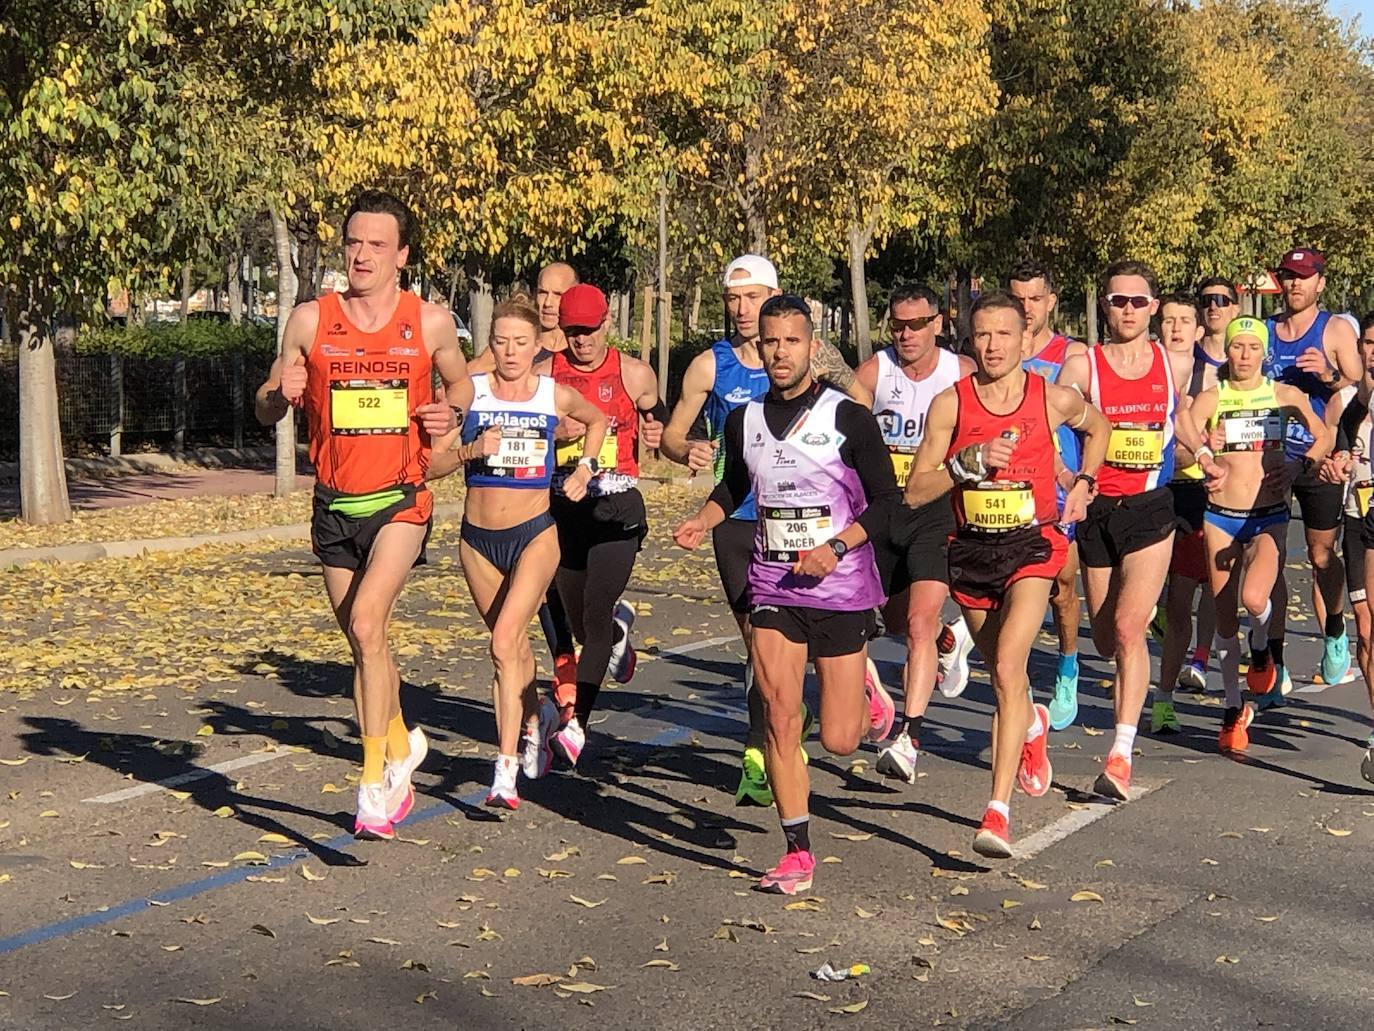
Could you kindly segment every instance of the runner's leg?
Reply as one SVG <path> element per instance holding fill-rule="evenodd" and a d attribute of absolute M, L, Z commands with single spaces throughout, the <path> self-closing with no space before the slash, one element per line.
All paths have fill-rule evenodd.
<path fill-rule="evenodd" d="M 802 690 L 807 660 L 806 644 L 789 641 L 783 633 L 773 628 L 755 628 L 753 632 L 754 684 L 763 704 L 765 720 L 765 751 L 769 776 L 780 817 L 783 821 L 807 816 L 809 785 L 806 765 L 802 760 L 800 747 L 802 722 Z M 859 682 L 862 691 L 863 670 L 859 670 Z"/>
<path fill-rule="evenodd" d="M 1005 592 L 1003 607 L 983 629 L 983 636 L 990 638 L 987 648 L 978 640 L 984 655 L 995 654 L 992 675 L 996 704 L 993 722 L 992 800 L 1009 804 L 1028 728 L 1036 718 L 1032 704 L 1028 666 L 1029 657 L 1049 603 L 1053 581 L 1041 578 L 1027 578 L 1011 584 Z"/>
<path fill-rule="evenodd" d="M 588 550 L 587 569 L 565 578 L 565 571 L 560 567 L 558 581 L 574 630 L 578 631 L 582 646 L 578 660 L 576 716 L 584 730 L 607 671 L 614 639 L 613 613 L 617 602 L 628 584 L 639 549 L 639 541 L 636 537 L 594 543 Z"/>
<path fill-rule="evenodd" d="M 1239 621 L 1238 610 L 1244 562 L 1244 551 L 1224 529 L 1209 521 L 1204 526 L 1204 536 L 1216 608 L 1216 635 L 1215 642 L 1224 695 L 1224 715 L 1218 738 L 1219 748 L 1223 751 L 1244 751 L 1248 746 L 1248 717 L 1251 711 L 1244 705 L 1239 672 L 1242 648 L 1239 638 Z"/>

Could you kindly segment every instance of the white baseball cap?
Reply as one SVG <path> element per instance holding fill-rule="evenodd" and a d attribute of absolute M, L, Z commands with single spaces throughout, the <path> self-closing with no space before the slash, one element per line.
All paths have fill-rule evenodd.
<path fill-rule="evenodd" d="M 758 285 L 771 289 L 778 289 L 778 277 L 775 267 L 767 258 L 753 254 L 747 254 L 736 258 L 726 268 L 722 283 L 726 287 L 737 287 Z"/>

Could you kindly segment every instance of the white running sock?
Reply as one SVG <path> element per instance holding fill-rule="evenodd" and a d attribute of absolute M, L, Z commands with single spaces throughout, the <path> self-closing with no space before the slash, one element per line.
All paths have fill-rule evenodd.
<path fill-rule="evenodd" d="M 1033 708 L 1033 721 L 1026 735 L 1026 742 L 1029 743 L 1038 739 L 1044 732 L 1044 728 L 1037 712 Z"/>
<path fill-rule="evenodd" d="M 1272 614 L 1272 600 L 1266 600 L 1265 608 L 1259 616 L 1251 615 L 1249 619 L 1250 629 L 1249 642 L 1252 652 L 1258 652 L 1268 647 L 1269 630 Z"/>
<path fill-rule="evenodd" d="M 1005 818 L 1009 819 L 1009 804 L 995 800 L 991 800 L 987 805 L 987 809 L 997 812 Z"/>
<path fill-rule="evenodd" d="M 1137 730 L 1137 724 L 1117 723 L 1115 727 L 1115 739 L 1109 752 L 1124 756 L 1129 762 Z"/>
<path fill-rule="evenodd" d="M 1235 708 L 1241 706 L 1243 701 L 1240 685 L 1240 647 L 1238 636 L 1223 638 L 1218 634 L 1215 639 L 1215 649 L 1221 673 L 1226 708 Z"/>

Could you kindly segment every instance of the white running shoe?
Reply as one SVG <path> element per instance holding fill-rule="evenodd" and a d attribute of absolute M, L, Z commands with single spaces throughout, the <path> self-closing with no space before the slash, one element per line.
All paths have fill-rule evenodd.
<path fill-rule="evenodd" d="M 618 683 L 626 684 L 633 678 L 636 666 L 636 656 L 630 637 L 630 632 L 636 617 L 636 612 L 633 606 L 621 598 L 613 612 L 613 621 L 623 630 L 620 639 L 613 645 L 607 671 L 610 678 Z"/>
<path fill-rule="evenodd" d="M 916 780 L 916 765 L 919 754 L 917 747 L 906 732 L 902 732 L 890 745 L 882 750 L 876 765 L 878 773 L 914 784 Z"/>
<path fill-rule="evenodd" d="M 552 700 L 544 697 L 537 712 L 526 725 L 521 767 L 525 777 L 532 780 L 541 778 L 547 773 L 552 761 L 551 736 L 558 727 L 558 711 Z"/>
<path fill-rule="evenodd" d="M 357 812 L 354 831 L 355 837 L 361 839 L 392 840 L 395 836 L 394 828 L 387 815 L 385 787 L 381 782 L 373 784 L 360 784 L 357 799 Z"/>
<path fill-rule="evenodd" d="M 973 646 L 972 638 L 965 621 L 961 616 L 945 626 L 953 635 L 953 647 L 948 651 L 939 649 L 937 675 L 937 684 L 943 697 L 952 698 L 960 696 L 966 688 L 969 676 L 968 656 Z"/>
<path fill-rule="evenodd" d="M 398 823 L 404 820 L 412 810 L 414 802 L 414 793 L 411 781 L 412 775 L 425 759 L 428 751 L 427 737 L 417 725 L 408 732 L 410 753 L 407 758 L 398 762 L 385 764 L 383 781 L 386 797 L 386 810 L 392 823 Z"/>
<path fill-rule="evenodd" d="M 550 742 L 553 752 L 570 767 L 576 766 L 585 742 L 585 735 L 576 717 L 572 717 L 567 723 L 554 734 Z"/>
<path fill-rule="evenodd" d="M 494 765 L 494 776 L 492 786 L 485 800 L 485 804 L 490 807 L 514 810 L 519 807 L 520 801 L 516 786 L 516 781 L 519 764 L 513 757 L 498 756 Z"/>
<path fill-rule="evenodd" d="M 1190 660 L 1182 669 L 1177 680 L 1178 689 L 1190 690 L 1200 694 L 1205 692 L 1207 684 L 1206 669 L 1200 665 Z"/>

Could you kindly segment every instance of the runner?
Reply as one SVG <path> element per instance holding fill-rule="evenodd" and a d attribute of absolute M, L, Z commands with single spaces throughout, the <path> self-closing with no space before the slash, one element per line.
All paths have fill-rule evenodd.
<path fill-rule="evenodd" d="M 1366 562 L 1366 552 L 1374 543 L 1374 519 L 1369 518 L 1374 490 L 1374 473 L 1371 469 L 1372 449 L 1369 393 L 1374 384 L 1374 314 L 1362 319 L 1359 352 L 1365 371 L 1360 383 L 1343 388 L 1337 396 L 1341 406 L 1333 455 L 1323 463 L 1321 479 L 1347 486 L 1343 542 L 1348 591 L 1358 630 L 1356 656 L 1370 698 L 1371 710 L 1374 714 L 1374 670 L 1371 666 L 1371 611 L 1369 599 L 1371 564 Z M 1370 732 L 1360 770 L 1365 780 L 1374 783 L 1374 732 Z M 1334 399 L 1328 410 L 1328 424 L 1338 401 Z"/>
<path fill-rule="evenodd" d="M 681 395 L 663 432 L 661 455 L 697 473 L 710 467 L 718 483 L 722 472 L 724 453 L 719 449 L 728 413 L 768 391 L 768 378 L 758 354 L 758 309 L 770 297 L 779 295 L 777 271 L 769 260 L 757 255 L 742 255 L 729 264 L 723 278 L 724 306 L 735 331 L 730 338 L 720 340 L 693 359 L 685 371 Z M 751 494 L 735 513 L 714 528 L 712 535 L 714 556 L 726 599 L 737 622 L 746 650 L 744 678 L 749 722 L 735 804 L 773 805 L 773 798 L 764 766 L 764 727 L 761 702 L 753 689 L 747 576 L 756 528 L 756 507 Z M 862 395 L 854 375 L 834 348 L 823 344 L 813 362 L 813 372 L 834 387 Z M 706 439 L 691 439 L 692 430 L 704 411 Z"/>
<path fill-rule="evenodd" d="M 1162 591 L 1171 553 L 1174 528 L 1173 500 L 1167 486 L 1172 474 L 1174 422 L 1178 391 L 1186 385 L 1192 364 L 1186 355 L 1172 355 L 1149 337 L 1150 321 L 1159 308 L 1155 275 L 1148 265 L 1133 261 L 1117 261 L 1104 274 L 1101 293 L 1107 331 L 1107 342 L 1066 360 L 1058 381 L 1077 390 L 1113 424 L 1097 493 L 1077 531 L 1093 639 L 1100 656 L 1116 662 L 1114 684 L 1115 736 L 1103 771 L 1094 784 L 1095 793 L 1125 801 L 1128 792 L 1134 739 L 1151 678 L 1147 631 L 1151 611 Z"/>
<path fill-rule="evenodd" d="M 941 609 L 949 595 L 946 543 L 955 526 L 949 505 L 940 497 L 918 510 L 902 506 L 892 517 L 886 534 L 874 540 L 875 558 L 887 603 L 883 618 L 888 629 L 903 628 L 908 657 L 903 670 L 903 711 L 892 743 L 883 749 L 876 764 L 877 772 L 915 784 L 921 725 L 936 683 L 937 660 L 936 640 L 941 630 Z M 857 378 L 873 396 L 872 404 L 899 487 L 904 487 L 925 431 L 931 400 L 974 370 L 974 362 L 937 346 L 942 320 L 937 296 L 925 285 L 898 286 L 888 301 L 888 326 L 893 342 L 859 366 Z"/>
<path fill-rule="evenodd" d="M 1163 627 L 1159 680 L 1150 688 L 1153 698 L 1150 729 L 1153 734 L 1177 734 L 1181 729 L 1174 704 L 1194 626 L 1194 598 L 1200 584 L 1210 583 L 1202 533 L 1202 523 L 1206 500 L 1205 477 L 1192 452 L 1176 439 L 1174 445 L 1174 476 L 1169 485 L 1174 504 L 1176 528 L 1165 594 L 1160 603 Z M 1170 353 L 1184 355 L 1192 367 L 1183 401 L 1188 404 L 1204 387 L 1213 385 L 1220 359 L 1214 362 L 1202 347 L 1204 328 L 1196 294 L 1174 293 L 1161 298 L 1160 315 L 1161 339 Z M 1203 623 L 1215 623 L 1209 585 L 1202 591 L 1202 607 L 1207 610 L 1206 618 L 1199 614 L 1199 642 L 1202 638 Z M 1229 304 L 1230 292 L 1217 295 Z M 1201 662 L 1205 676 L 1207 649 Z M 1208 640 L 1216 630 L 1208 625 Z"/>
<path fill-rule="evenodd" d="M 573 389 L 603 413 L 608 421 L 605 439 L 594 455 L 587 453 L 586 428 L 578 419 L 564 420 L 557 447 L 551 510 L 557 528 L 561 555 L 557 572 L 558 592 L 567 609 L 574 635 L 580 644 L 574 710 L 560 712 L 560 726 L 552 741 L 555 754 L 574 767 L 583 749 L 588 719 L 606 675 L 623 684 L 634 675 L 635 653 L 629 634 L 635 617 L 634 608 L 619 598 L 627 585 L 648 526 L 644 502 L 638 489 L 639 445 L 658 448 L 666 414 L 653 370 L 644 362 L 607 347 L 609 309 L 604 293 L 592 285 L 580 284 L 564 292 L 560 302 L 560 326 L 568 341 L 568 349 L 553 356 L 551 372 L 556 383 Z M 563 483 L 585 465 L 593 473 L 585 496 L 576 500 L 560 495 Z"/>
<path fill-rule="evenodd" d="M 1075 524 L 1069 523 L 1065 530 L 1068 542 L 1066 560 L 1057 578 L 1051 601 L 1054 623 L 1058 641 L 1058 665 L 1053 695 L 1049 707 L 1051 728 L 1063 731 L 1077 719 L 1079 673 L 1078 642 L 1082 605 L 1077 582 L 1079 563 Z M 1052 330 L 1049 324 L 1058 300 L 1053 275 L 1047 267 L 1036 263 L 1026 263 L 1014 270 L 1008 280 L 1008 292 L 1021 301 L 1029 324 L 1031 357 L 1023 362 L 1024 367 L 1053 383 L 1068 356 L 1086 353 L 1086 346 Z M 1056 434 L 1056 450 L 1063 469 L 1058 478 L 1058 497 L 1062 508 L 1072 478 L 1079 470 L 1080 445 L 1077 436 L 1069 426 L 1061 425 Z"/>
<path fill-rule="evenodd" d="M 549 739 L 558 725 L 558 712 L 552 699 L 538 703 L 535 661 L 527 630 L 560 560 L 558 542 L 549 508 L 554 458 L 554 432 L 560 418 L 572 417 L 585 425 L 589 449 L 599 451 L 608 426 L 602 412 L 576 392 L 532 371 L 538 353 L 539 312 L 523 294 L 495 306 L 490 351 L 494 359 L 494 372 L 473 375 L 474 399 L 463 428 L 463 446 L 434 458 L 431 479 L 465 463 L 466 492 L 459 553 L 470 593 L 491 633 L 491 654 L 494 668 L 493 695 L 498 737 L 498 755 L 487 805 L 515 809 L 520 805 L 515 778 L 519 767 L 530 780 L 544 776 L 551 759 Z M 563 495 L 572 503 L 583 498 L 592 475 L 591 460 L 585 458 L 562 482 Z M 523 726 L 525 742 L 521 753 L 517 754 Z"/>
<path fill-rule="evenodd" d="M 1032 704 L 1028 662 L 1069 544 L 1058 523 L 1073 524 L 1084 515 L 1111 432 L 1105 419 L 1075 391 L 1050 384 L 1022 367 L 1029 324 L 1019 299 L 995 290 L 979 296 L 969 312 L 978 371 L 938 395 L 931 405 L 924 439 L 905 491 L 906 504 L 924 509 L 950 491 L 957 528 L 948 548 L 948 582 L 990 670 L 997 703 L 992 726 L 992 794 L 973 844 L 974 851 L 991 858 L 1011 857 L 1009 809 L 1014 780 L 1032 797 L 1042 797 L 1051 787 L 1052 770 L 1046 749 L 1051 717 L 1045 705 Z M 1083 470 L 1076 474 L 1061 513 L 1056 487 L 1054 434 L 1063 424 L 1084 435 Z"/>
<path fill-rule="evenodd" d="M 1275 275 L 1283 291 L 1284 310 L 1266 322 L 1271 344 L 1264 373 L 1278 382 L 1294 385 L 1306 393 L 1319 417 L 1324 416 L 1327 401 L 1337 389 L 1360 378 L 1361 370 L 1355 341 L 1357 335 L 1348 322 L 1318 307 L 1325 287 L 1325 262 L 1322 253 L 1302 246 L 1285 254 Z M 1341 683 L 1350 669 L 1350 655 L 1343 614 L 1344 575 L 1336 540 L 1342 520 L 1344 489 L 1339 485 L 1319 482 L 1313 475 L 1302 475 L 1294 483 L 1293 494 L 1299 504 L 1313 580 L 1312 606 L 1326 638 L 1319 673 L 1326 683 Z M 1271 655 L 1279 669 L 1280 693 L 1273 698 L 1281 699 L 1291 687 L 1283 656 L 1288 590 L 1282 570 L 1275 586 L 1273 606 L 1275 617 L 1270 639 Z M 1301 458 L 1313 441 L 1299 421 L 1289 423 L 1288 456 L 1295 461 Z"/>
<path fill-rule="evenodd" d="M 807 766 L 802 759 L 802 688 L 807 659 L 814 662 L 819 683 L 822 745 L 834 755 L 853 753 L 867 728 L 869 740 L 882 740 L 891 729 L 894 709 L 867 659 L 867 643 L 876 626 L 873 609 L 883 601 L 870 539 L 882 534 L 899 496 L 876 421 L 867 409 L 815 380 L 810 360 L 819 348 L 806 301 L 783 294 L 767 300 L 760 310 L 760 352 L 771 383 L 766 396 L 734 410 L 726 420 L 724 474 L 709 500 L 673 531 L 677 545 L 692 550 L 752 492 L 761 509 L 749 571 L 755 682 L 763 702 L 766 725 L 766 764 L 786 842 L 786 855 L 759 881 L 761 890 L 792 895 L 810 890 L 816 863 L 809 841 Z"/>
<path fill-rule="evenodd" d="M 424 563 L 434 499 L 423 483 L 433 450 L 447 450 L 472 399 L 472 390 L 449 310 L 399 289 L 398 279 L 418 232 L 413 214 L 400 200 L 383 191 L 367 190 L 356 196 L 343 222 L 348 286 L 343 294 L 328 294 L 294 307 L 285 327 L 281 353 L 256 396 L 256 414 L 263 424 L 275 424 L 295 406 L 303 407 L 309 423 L 310 455 L 317 474 L 312 517 L 312 550 L 320 558 L 329 602 L 354 655 L 354 701 L 364 755 L 355 826 L 357 837 L 389 840 L 413 806 L 412 775 L 429 748 L 420 728 L 407 731 L 400 707 L 400 677 L 388 642 L 389 619 L 411 567 Z M 444 399 L 435 399 L 431 373 L 437 370 L 444 384 Z"/>
<path fill-rule="evenodd" d="M 1232 321 L 1227 331 L 1227 359 L 1217 386 L 1203 392 L 1179 417 L 1179 432 L 1209 479 L 1204 531 L 1209 569 L 1217 604 L 1217 651 L 1225 694 L 1225 711 L 1218 744 L 1223 752 L 1244 753 L 1254 709 L 1243 704 L 1239 680 L 1238 599 L 1248 612 L 1250 661 L 1246 684 L 1257 695 L 1269 694 L 1277 684 L 1277 669 L 1268 649 L 1274 584 L 1284 564 L 1291 492 L 1297 464 L 1286 460 L 1285 443 L 1293 438 L 1288 424 L 1299 419 L 1313 438 L 1300 464 L 1310 474 L 1330 451 L 1330 435 L 1304 393 L 1296 387 L 1276 382 L 1263 373 L 1270 340 L 1264 322 L 1243 316 Z"/>

